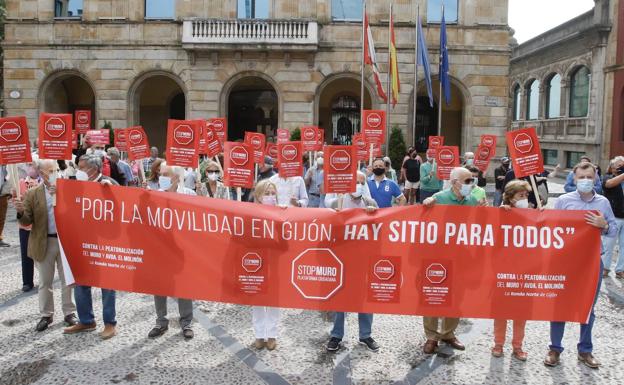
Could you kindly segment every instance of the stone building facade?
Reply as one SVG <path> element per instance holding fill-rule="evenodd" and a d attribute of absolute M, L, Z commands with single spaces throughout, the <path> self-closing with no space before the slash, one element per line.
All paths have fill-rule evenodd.
<path fill-rule="evenodd" d="M 245 130 L 261 131 L 271 138 L 278 127 L 291 129 L 315 123 L 326 130 L 326 138 L 343 139 L 359 128 L 361 45 L 361 0 L 161 0 L 7 0 L 4 83 L 5 115 L 26 115 L 34 136 L 39 112 L 72 112 L 77 109 L 91 109 L 98 127 L 109 121 L 113 127 L 144 125 L 152 143 L 164 149 L 167 118 L 193 118 L 228 117 L 230 140 L 241 139 Z M 443 107 L 443 132 L 449 145 L 460 145 L 463 151 L 475 147 L 481 134 L 503 135 L 508 126 L 510 33 L 507 21 L 507 0 L 446 1 L 452 94 L 451 104 Z M 389 124 L 401 127 L 408 143 L 418 143 L 421 150 L 425 149 L 427 135 L 434 134 L 437 124 L 437 66 L 439 54 L 439 0 L 394 0 L 394 11 L 399 67 L 402 84 L 399 103 L 391 112 Z M 432 65 L 436 105 L 429 108 L 424 82 L 419 83 L 417 120 L 413 118 L 415 23 L 418 6 L 423 22 Z M 383 78 L 387 69 L 389 0 L 372 1 L 368 11 Z M 365 108 L 386 108 L 374 88 L 372 73 L 368 67 L 365 79 Z M 504 141 L 500 140 L 500 152 L 504 152 Z"/>
<path fill-rule="evenodd" d="M 615 93 L 614 77 L 624 69 L 622 58 L 617 59 L 618 43 L 623 44 L 622 31 L 618 30 L 619 21 L 624 15 L 624 2 L 617 0 L 596 0 L 592 10 L 565 23 L 514 48 L 511 61 L 510 88 L 510 114 L 513 128 L 534 126 L 538 131 L 546 164 L 552 166 L 559 164 L 565 168 L 572 168 L 585 153 L 595 162 L 605 167 L 612 156 L 621 154 L 624 149 L 624 123 L 616 121 L 614 113 L 617 106 L 621 106 L 624 82 Z"/>

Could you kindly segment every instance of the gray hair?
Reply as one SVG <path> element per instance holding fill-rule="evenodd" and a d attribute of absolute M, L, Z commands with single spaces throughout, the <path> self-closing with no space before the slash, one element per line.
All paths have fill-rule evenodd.
<path fill-rule="evenodd" d="M 112 157 L 113 156 L 117 157 L 118 159 L 120 156 L 120 151 L 115 147 L 111 147 L 107 150 L 107 154 Z"/>
<path fill-rule="evenodd" d="M 102 159 L 98 156 L 94 154 L 86 154 L 82 156 L 81 155 L 79 162 L 85 162 L 87 166 L 91 167 L 92 168 L 96 168 L 98 172 L 102 172 Z"/>
<path fill-rule="evenodd" d="M 457 167 L 453 169 L 450 174 L 450 179 L 451 181 L 455 180 L 459 180 L 460 176 L 466 174 L 470 174 L 472 175 L 469 170 L 463 167 Z"/>
<path fill-rule="evenodd" d="M 611 160 L 609 165 L 612 167 L 617 163 L 620 162 L 624 162 L 624 156 L 617 156 Z"/>
<path fill-rule="evenodd" d="M 39 170 L 43 169 L 46 165 L 54 165 L 52 166 L 58 168 L 58 164 L 56 160 L 48 159 L 36 159 L 38 160 L 33 159 L 33 163 L 35 164 L 37 169 Z"/>

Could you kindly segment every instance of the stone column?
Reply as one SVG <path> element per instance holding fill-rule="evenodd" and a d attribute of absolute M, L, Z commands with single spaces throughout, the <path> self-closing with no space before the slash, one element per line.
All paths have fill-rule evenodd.
<path fill-rule="evenodd" d="M 570 89 L 569 80 L 563 78 L 561 79 L 560 108 L 560 117 L 569 117 L 569 95 Z"/>

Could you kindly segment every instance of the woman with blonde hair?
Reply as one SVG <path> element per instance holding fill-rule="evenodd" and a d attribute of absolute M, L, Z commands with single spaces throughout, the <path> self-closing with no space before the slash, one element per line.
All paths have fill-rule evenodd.
<path fill-rule="evenodd" d="M 532 207 L 528 200 L 529 194 L 532 190 L 528 182 L 520 180 L 513 180 L 506 185 L 503 195 L 503 199 L 501 207 L 506 210 L 517 209 L 527 209 Z M 512 339 L 513 357 L 521 361 L 527 361 L 528 354 L 522 350 L 522 346 L 525 333 L 526 320 L 513 320 L 513 335 Z M 497 358 L 503 356 L 503 346 L 505 342 L 507 327 L 507 320 L 494 319 L 494 346 L 492 349 L 492 355 Z"/>
<path fill-rule="evenodd" d="M 278 327 L 280 315 L 280 309 L 273 307 L 253 306 L 252 311 L 252 318 L 255 335 L 254 347 L 257 349 L 263 349 L 265 346 L 269 351 L 273 350 L 277 347 Z M 277 186 L 267 178 L 258 183 L 254 191 L 254 201 L 257 203 L 272 206 L 277 206 Z"/>
<path fill-rule="evenodd" d="M 197 195 L 213 198 L 229 200 L 231 197 L 229 188 L 224 185 L 219 179 L 221 175 L 220 168 L 216 162 L 211 160 L 207 164 L 204 172 L 206 177 L 206 182 L 202 183 L 198 181 L 196 184 L 196 189 Z"/>
<path fill-rule="evenodd" d="M 164 159 L 157 158 L 151 165 L 150 168 L 150 173 L 145 182 L 143 187 L 151 190 L 160 190 L 159 179 L 160 175 L 161 165 Z"/>

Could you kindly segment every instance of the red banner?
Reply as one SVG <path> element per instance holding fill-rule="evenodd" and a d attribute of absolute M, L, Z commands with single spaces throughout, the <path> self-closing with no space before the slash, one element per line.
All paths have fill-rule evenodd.
<path fill-rule="evenodd" d="M 199 144 L 199 126 L 198 121 L 190 120 L 168 120 L 167 140 L 166 151 L 166 161 L 168 165 L 186 167 L 197 168 L 199 156 L 198 152 Z"/>
<path fill-rule="evenodd" d="M 324 147 L 323 151 L 324 159 L 324 187 L 325 193 L 352 193 L 356 191 L 357 175 L 356 177 L 358 163 L 354 146 L 337 146 L 332 145 Z"/>
<path fill-rule="evenodd" d="M 211 126 L 213 130 L 220 142 L 222 147 L 227 140 L 227 118 L 212 118 L 207 121 L 207 126 Z"/>
<path fill-rule="evenodd" d="M 290 132 L 288 129 L 278 128 L 277 131 L 277 144 L 285 143 L 290 141 Z"/>
<path fill-rule="evenodd" d="M 495 149 L 497 145 L 497 136 L 495 135 L 482 135 L 480 141 L 480 145 Z"/>
<path fill-rule="evenodd" d="M 38 154 L 40 159 L 72 160 L 72 114 L 57 114 L 41 113 L 39 119 Z"/>
<path fill-rule="evenodd" d="M 440 206 L 428 209 L 420 205 L 382 209 L 371 214 L 361 210 L 330 211 L 295 208 L 284 209 L 253 203 L 245 203 L 60 179 L 55 214 L 60 243 L 71 268 L 68 283 L 165 296 L 251 305 L 334 311 L 477 318 L 545 320 L 586 322 L 595 296 L 600 264 L 600 230 L 585 224 L 583 211 L 544 211 L 474 207 Z M 99 231 L 87 231 L 76 237 L 76 228 L 95 228 Z"/>
<path fill-rule="evenodd" d="M 362 127 L 362 132 L 364 135 L 367 142 L 373 142 L 379 144 L 385 143 L 386 131 L 386 112 L 382 110 L 363 110 L 362 117 L 363 122 Z"/>
<path fill-rule="evenodd" d="M 264 133 L 252 132 L 245 132 L 245 137 L 244 141 L 248 144 L 253 148 L 253 161 L 258 164 L 263 165 L 264 161 L 266 139 Z"/>
<path fill-rule="evenodd" d="M 301 129 L 301 139 L 303 147 L 303 151 L 307 152 L 310 151 L 317 151 L 318 141 L 318 135 L 317 131 L 318 131 L 317 127 L 313 126 L 306 126 Z"/>
<path fill-rule="evenodd" d="M 15 117 L 0 118 L 0 164 L 5 165 L 11 164 L 28 163 L 32 162 L 31 150 L 29 138 L 28 125 L 25 117 L 21 116 Z"/>
<path fill-rule="evenodd" d="M 146 134 L 141 126 L 135 126 L 125 129 L 127 132 L 126 134 L 128 150 L 128 159 L 131 161 L 140 160 L 151 157 L 149 142 Z"/>
<path fill-rule="evenodd" d="M 363 133 L 357 133 L 352 136 L 352 144 L 355 146 L 357 159 L 359 161 L 367 161 L 369 158 L 369 149 L 366 142 Z"/>
<path fill-rule="evenodd" d="M 303 172 L 303 147 L 301 142 L 288 142 L 278 144 L 278 153 L 279 175 L 284 178 L 296 176 L 302 176 Z"/>
<path fill-rule="evenodd" d="M 212 158 L 223 152 L 222 144 L 217 134 L 211 124 L 206 124 L 205 129 L 205 137 L 207 148 L 207 156 Z"/>
<path fill-rule="evenodd" d="M 267 155 L 271 157 L 274 161 L 276 161 L 278 157 L 278 145 L 277 145 L 273 143 L 267 142 L 265 151 Z"/>
<path fill-rule="evenodd" d="M 428 149 L 434 149 L 434 150 L 440 147 L 444 146 L 444 136 L 429 136 L 428 141 Z"/>
<path fill-rule="evenodd" d="M 254 175 L 253 149 L 250 144 L 234 142 L 226 142 L 224 148 L 224 184 L 229 187 L 253 188 L 254 182 Z"/>
<path fill-rule="evenodd" d="M 442 146 L 436 149 L 437 173 L 437 178 L 440 180 L 449 180 L 451 171 L 460 165 L 459 150 L 457 146 Z"/>
<path fill-rule="evenodd" d="M 85 142 L 89 145 L 101 145 L 105 146 L 110 144 L 110 129 L 101 129 L 99 130 L 89 130 L 85 135 Z"/>
<path fill-rule="evenodd" d="M 128 149 L 127 139 L 126 137 L 127 133 L 127 129 L 114 129 L 113 134 L 114 132 L 114 145 L 119 151 L 126 152 Z"/>
<path fill-rule="evenodd" d="M 74 114 L 74 129 L 80 134 L 84 134 L 91 129 L 91 110 L 76 110 Z"/>
<path fill-rule="evenodd" d="M 515 177 L 520 178 L 541 173 L 544 171 L 542 154 L 539 141 L 533 127 L 507 132 L 506 136 L 508 149 L 511 156 Z"/>
<path fill-rule="evenodd" d="M 369 156 L 371 155 L 371 147 L 372 149 L 372 156 L 376 158 L 382 156 L 381 145 L 380 143 L 376 142 L 371 142 L 367 141 L 366 144 L 368 157 Z"/>
<path fill-rule="evenodd" d="M 490 147 L 483 145 L 479 145 L 476 150 L 474 162 L 474 166 L 485 174 L 489 166 L 491 160 L 495 155 L 496 147 Z"/>

